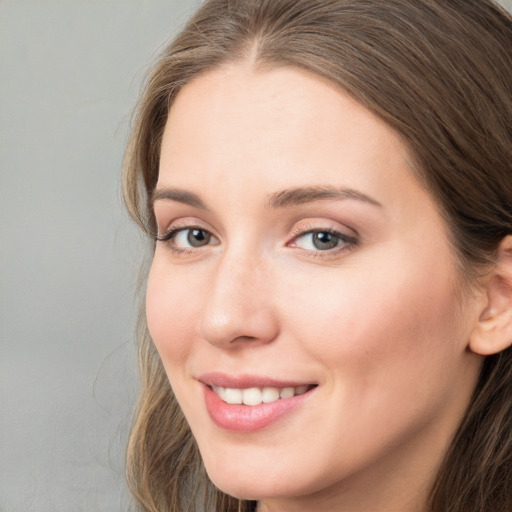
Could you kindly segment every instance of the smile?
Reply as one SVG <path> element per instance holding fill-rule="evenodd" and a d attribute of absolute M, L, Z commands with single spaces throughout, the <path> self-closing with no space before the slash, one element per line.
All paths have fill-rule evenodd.
<path fill-rule="evenodd" d="M 246 375 L 236 377 L 215 372 L 203 375 L 198 379 L 202 385 L 206 410 L 212 421 L 219 427 L 227 431 L 248 433 L 258 431 L 289 415 L 294 411 L 300 409 L 307 400 L 319 388 L 318 384 L 293 381 L 285 381 L 264 377 Z"/>
<path fill-rule="evenodd" d="M 234 405 L 241 404 L 252 406 L 275 402 L 281 399 L 288 399 L 298 395 L 302 395 L 314 387 L 311 385 L 303 385 L 295 387 L 285 387 L 281 388 L 275 387 L 262 387 L 264 388 L 252 387 L 243 389 L 217 386 L 212 386 L 213 391 L 225 403 Z"/>

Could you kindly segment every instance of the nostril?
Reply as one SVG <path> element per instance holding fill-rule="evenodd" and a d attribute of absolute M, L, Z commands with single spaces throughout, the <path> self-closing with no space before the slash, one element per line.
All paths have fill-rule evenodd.
<path fill-rule="evenodd" d="M 233 340 L 233 342 L 239 341 L 244 342 L 249 342 L 257 340 L 257 338 L 253 336 L 249 336 L 243 335 L 244 336 L 240 336 Z"/>

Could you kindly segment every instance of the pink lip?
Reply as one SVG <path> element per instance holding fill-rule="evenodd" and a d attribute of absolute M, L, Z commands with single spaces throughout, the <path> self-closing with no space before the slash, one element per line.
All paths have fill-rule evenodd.
<path fill-rule="evenodd" d="M 232 376 L 217 372 L 213 372 L 204 374 L 197 379 L 208 386 L 228 387 L 238 389 L 244 389 L 254 387 L 262 388 L 265 387 L 275 387 L 279 388 L 290 387 L 298 387 L 304 385 L 312 385 L 317 384 L 313 382 L 290 380 L 279 380 L 267 377 L 256 376 L 245 374 L 238 376 Z"/>
<path fill-rule="evenodd" d="M 219 427 L 228 431 L 249 433 L 261 430 L 298 407 L 306 400 L 315 388 L 303 394 L 269 403 L 263 403 L 257 406 L 235 405 L 226 403 L 213 391 L 211 386 L 215 386 L 235 388 L 266 387 L 297 387 L 308 383 L 300 383 L 289 381 L 277 381 L 273 379 L 251 376 L 232 377 L 217 373 L 211 373 L 202 376 L 198 381 L 202 382 L 206 408 L 213 422 Z"/>

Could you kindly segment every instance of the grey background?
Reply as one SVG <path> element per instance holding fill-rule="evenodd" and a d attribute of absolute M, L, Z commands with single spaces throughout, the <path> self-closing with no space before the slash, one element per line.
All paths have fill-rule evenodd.
<path fill-rule="evenodd" d="M 0 5 L 0 512 L 128 511 L 131 501 L 124 480 L 124 454 L 128 428 L 138 385 L 136 360 L 132 333 L 136 308 L 133 299 L 141 255 L 140 240 L 121 206 L 119 179 L 123 152 L 131 114 L 145 70 L 158 48 L 182 25 L 199 2 L 192 0 L 1 0 Z"/>
<path fill-rule="evenodd" d="M 119 175 L 130 115 L 146 68 L 158 47 L 180 27 L 200 0 L 0 0 L 0 512 L 122 511 L 131 508 L 123 472 L 125 444 L 138 383 L 132 333 L 135 310 L 133 299 L 141 252 L 141 242 L 122 209 L 119 190 Z M 503 2 L 512 9 L 512 0 Z"/>

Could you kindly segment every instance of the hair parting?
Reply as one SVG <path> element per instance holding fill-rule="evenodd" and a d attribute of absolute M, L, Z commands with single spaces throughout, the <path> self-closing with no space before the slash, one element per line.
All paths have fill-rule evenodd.
<path fill-rule="evenodd" d="M 164 127 L 175 97 L 184 86 L 209 70 L 241 61 L 249 62 L 256 68 L 295 66 L 324 78 L 352 96 L 400 134 L 409 149 L 414 172 L 434 198 L 447 223 L 464 281 L 472 287 L 494 262 L 500 241 L 512 231 L 512 20 L 505 10 L 489 0 L 250 0 L 206 0 L 174 41 L 160 55 L 145 85 L 135 117 L 124 164 L 123 193 L 128 212 L 149 238 L 150 248 L 154 250 L 156 228 L 151 200 L 158 177 L 160 150 Z M 194 438 L 174 396 L 159 357 L 149 335 L 142 307 L 137 329 L 142 387 L 129 443 L 127 461 L 127 479 L 141 511 L 154 512 L 208 511 L 223 512 L 255 512 L 257 503 L 233 498 L 216 489 L 206 475 Z M 512 349 L 486 358 L 474 396 L 432 486 L 426 512 L 511 512 L 512 500 Z"/>

